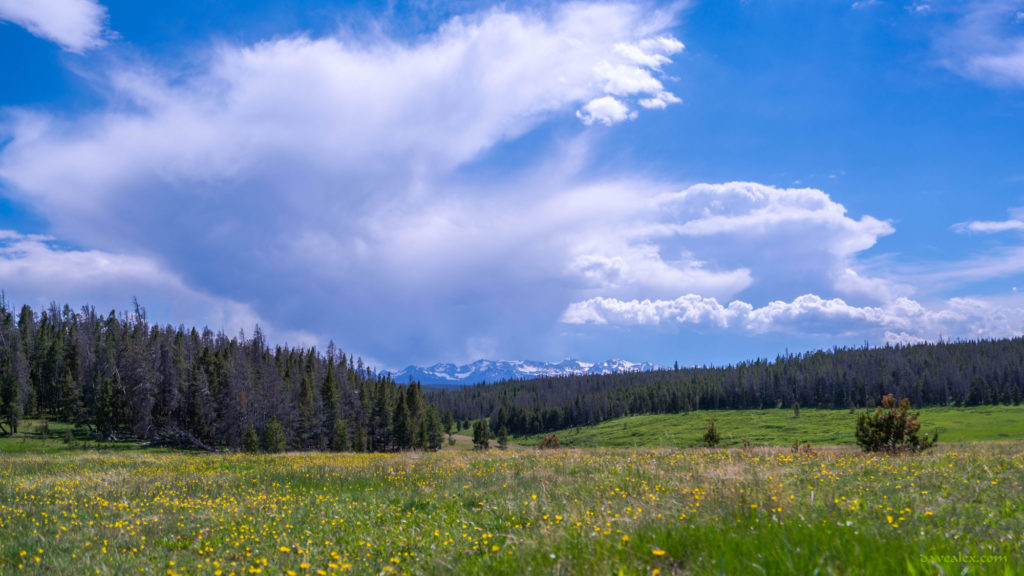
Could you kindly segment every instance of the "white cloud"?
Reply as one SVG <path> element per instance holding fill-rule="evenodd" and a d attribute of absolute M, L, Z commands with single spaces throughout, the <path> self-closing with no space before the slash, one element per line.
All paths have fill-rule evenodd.
<path fill-rule="evenodd" d="M 682 45 L 663 34 L 673 17 L 630 4 L 569 4 L 545 16 L 495 10 L 453 20 L 432 37 L 412 46 L 377 38 L 364 42 L 341 37 L 280 39 L 251 46 L 221 46 L 198 73 L 182 75 L 179 71 L 140 71 L 133 65 L 110 71 L 114 93 L 125 101 L 112 103 L 110 111 L 68 125 L 49 116 L 20 112 L 8 128 L 13 138 L 0 159 L 0 176 L 21 194 L 62 214 L 67 203 L 89 211 L 97 199 L 110 200 L 141 188 L 212 189 L 221 195 L 249 176 L 287 198 L 300 171 L 317 181 L 299 184 L 352 196 L 381 178 L 394 180 L 383 187 L 407 186 L 409 178 L 433 178 L 475 158 L 502 141 L 519 136 L 552 116 L 582 105 L 581 118 L 588 122 L 612 123 L 637 116 L 625 98 L 672 97 L 638 59 L 637 52 L 661 62 Z"/>
<path fill-rule="evenodd" d="M 639 100 L 638 103 L 643 107 L 649 109 L 665 109 L 669 104 L 680 103 L 681 99 L 670 93 L 666 92 L 660 92 L 656 97 L 643 99 Z"/>
<path fill-rule="evenodd" d="M 811 294 L 803 295 L 789 302 L 773 301 L 759 308 L 738 299 L 722 305 L 715 299 L 689 294 L 672 300 L 637 300 L 625 301 L 601 297 L 573 303 L 563 312 L 562 321 L 569 324 L 663 325 L 691 326 L 756 334 L 777 332 L 833 335 L 880 332 L 887 342 L 911 343 L 936 340 L 944 335 L 966 338 L 1015 337 L 1024 334 L 1024 299 L 1010 305 L 979 299 L 953 298 L 930 309 L 909 298 L 898 298 L 882 306 L 854 306 L 838 298 L 827 299 Z"/>
<path fill-rule="evenodd" d="M 630 190 L 623 183 L 589 186 L 560 164 L 549 172 L 532 165 L 529 171 L 554 178 L 507 176 L 482 183 L 464 182 L 461 167 L 487 159 L 488 152 L 552 119 L 569 117 L 601 98 L 614 98 L 625 112 L 590 106 L 597 123 L 636 117 L 642 99 L 678 101 L 657 78 L 682 44 L 670 36 L 675 14 L 632 3 L 574 3 L 519 13 L 498 8 L 454 19 L 434 33 L 410 42 L 344 33 L 321 38 L 285 37 L 249 46 L 220 44 L 184 69 L 148 69 L 114 63 L 101 90 L 113 98 L 104 111 L 71 120 L 34 111 L 7 110 L 1 132 L 7 142 L 0 154 L 0 177 L 7 195 L 45 215 L 56 236 L 100 251 L 155 255 L 187 285 L 245 303 L 274 325 L 306 326 L 351 348 L 347 335 L 358 332 L 363 352 L 386 361 L 413 361 L 410 350 L 429 356 L 451 353 L 453 340 L 464 340 L 467 351 L 501 333 L 503 347 L 553 323 L 580 279 L 566 270 L 575 253 L 561 234 L 564 226 L 577 241 L 592 224 L 578 214 L 606 213 L 615 204 L 650 192 L 649 182 Z M 567 158 L 567 165 L 578 166 L 587 149 L 585 129 Z M 519 299 L 514 313 L 494 295 L 509 291 Z M 711 269 L 707 283 L 721 282 Z M 606 196 L 596 201 L 582 190 Z M 564 204 L 578 212 L 556 212 Z"/>
<path fill-rule="evenodd" d="M 950 227 L 952 230 L 960 234 L 969 233 L 994 234 L 998 233 L 1016 231 L 1024 231 L 1024 208 L 1020 207 L 1011 207 L 1008 211 L 1010 217 L 1006 220 L 992 221 L 970 221 L 957 223 Z"/>
<path fill-rule="evenodd" d="M 1024 246 L 1006 246 L 975 254 L 966 259 L 957 261 L 919 263 L 911 266 L 901 266 L 899 272 L 893 274 L 893 280 L 925 289 L 932 293 L 938 293 L 954 291 L 962 291 L 965 287 L 995 279 L 1007 279 L 1024 273 Z"/>
<path fill-rule="evenodd" d="M 606 96 L 589 101 L 581 110 L 576 113 L 578 118 L 586 125 L 590 125 L 596 122 L 609 126 L 618 123 L 636 118 L 637 113 L 631 110 L 622 102 L 611 96 Z"/>
<path fill-rule="evenodd" d="M 819 190 L 807 188 L 778 188 L 744 181 L 720 184 L 698 184 L 679 192 L 661 196 L 657 203 L 663 225 L 656 230 L 663 240 L 663 253 L 670 246 L 689 247 L 699 260 L 712 263 L 719 269 L 748 268 L 752 279 L 751 286 L 758 297 L 795 297 L 807 291 L 818 293 L 838 291 L 874 300 L 885 297 L 876 291 L 882 280 L 851 277 L 857 254 L 875 245 L 878 239 L 894 232 L 891 224 L 869 216 L 853 219 L 848 216 L 844 207 Z"/>
<path fill-rule="evenodd" d="M 0 281 L 30 298 L 97 302 L 113 299 L 171 302 L 167 318 L 202 324 L 220 316 L 240 325 L 301 326 L 335 338 L 341 346 L 391 363 L 476 360 L 475 355 L 522 357 L 546 354 L 564 324 L 692 325 L 755 334 L 782 330 L 830 333 L 864 330 L 931 338 L 930 326 L 1005 332 L 1012 323 L 971 300 L 928 308 L 908 299 L 910 288 L 863 265 L 860 256 L 894 231 L 890 223 L 868 215 L 853 216 L 824 191 L 738 182 L 687 186 L 626 177 L 591 180 L 583 176 L 594 131 L 574 126 L 580 135 L 531 150 L 523 171 L 491 174 L 487 154 L 553 118 L 579 117 L 584 124 L 616 124 L 680 101 L 662 85 L 661 70 L 683 46 L 669 35 L 673 17 L 633 4 L 573 4 L 541 12 L 490 11 L 453 20 L 435 34 L 409 44 L 378 37 L 281 38 L 251 46 L 220 45 L 189 72 L 115 66 L 103 90 L 116 96 L 105 111 L 72 121 L 30 111 L 7 111 L 0 177 L 9 195 L 46 215 L 57 236 L 94 250 L 59 250 L 47 239 L 12 237 L 23 253 L 10 252 L 0 269 Z M 44 271 L 63 267 L 82 275 L 79 281 Z"/>
<path fill-rule="evenodd" d="M 397 278 L 399 287 L 379 290 L 373 295 L 379 300 L 394 292 L 392 306 L 400 308 L 425 297 L 435 298 L 428 307 L 441 315 L 445 309 L 478 310 L 469 330 L 496 330 L 508 344 L 508 326 L 532 326 L 533 335 L 544 333 L 569 303 L 601 297 L 605 301 L 666 300 L 680 294 L 698 294 L 704 308 L 689 311 L 729 323 L 729 311 L 716 311 L 708 298 L 723 302 L 741 293 L 753 298 L 795 298 L 811 290 L 838 293 L 867 303 L 890 299 L 907 291 L 904 286 L 865 274 L 856 267 L 856 255 L 893 230 L 889 224 L 867 216 L 855 219 L 821 190 L 783 189 L 752 183 L 701 184 L 675 192 L 670 185 L 641 180 L 580 183 L 577 175 L 542 170 L 526 180 L 494 184 L 485 197 L 450 189 L 450 196 L 405 210 L 390 212 L 377 221 L 376 245 L 370 249 L 374 277 Z M 351 258 L 315 242 L 307 249 L 318 254 L 338 253 L 338 268 Z M 435 316 L 421 318 L 420 324 L 435 328 L 446 320 Z M 591 317 L 593 309 L 577 307 L 567 317 Z M 645 317 L 662 317 L 644 310 Z"/>
<path fill-rule="evenodd" d="M 684 51 L 685 47 L 683 43 L 671 36 L 661 36 L 654 38 L 646 38 L 635 44 L 622 43 L 615 45 L 614 50 L 636 65 L 655 70 L 660 70 L 661 66 L 672 62 L 668 56 Z"/>
<path fill-rule="evenodd" d="M 909 334 L 905 332 L 899 332 L 897 333 L 889 331 L 884 332 L 884 341 L 890 344 L 907 346 L 927 343 L 935 341 Z"/>
<path fill-rule="evenodd" d="M 1019 231 L 1024 230 L 1024 221 L 1015 219 L 1003 221 L 975 221 L 960 223 L 953 226 L 954 231 L 961 233 L 967 232 L 986 233 L 996 233 L 1008 231 Z"/>
<path fill-rule="evenodd" d="M 1020 22 L 1019 16 L 1022 3 L 1018 0 L 994 0 L 996 1 L 971 3 L 957 23 L 938 43 L 945 65 L 963 76 L 994 85 L 1024 87 L 1024 35 L 1018 26 Z"/>
<path fill-rule="evenodd" d="M 880 0 L 861 0 L 853 3 L 851 6 L 852 9 L 857 10 L 869 8 L 873 6 L 876 6 L 881 4 Z"/>
<path fill-rule="evenodd" d="M 57 43 L 65 50 L 76 53 L 104 46 L 106 42 L 103 36 L 107 9 L 94 0 L 0 0 L 0 20 L 5 20 L 21 26 L 34 35 Z"/>
<path fill-rule="evenodd" d="M 8 230 L 0 230 L 0 287 L 4 292 L 8 302 L 14 305 L 28 304 L 36 308 L 45 307 L 49 302 L 93 305 L 100 313 L 130 309 L 134 297 L 152 312 L 150 320 L 209 327 L 233 335 L 242 329 L 249 333 L 259 323 L 267 334 L 296 345 L 316 344 L 318 340 L 306 332 L 276 331 L 256 314 L 250 306 L 225 298 L 211 296 L 188 287 L 181 278 L 153 260 L 143 257 L 92 250 L 61 249 L 52 237 L 37 235 L 24 235 Z"/>

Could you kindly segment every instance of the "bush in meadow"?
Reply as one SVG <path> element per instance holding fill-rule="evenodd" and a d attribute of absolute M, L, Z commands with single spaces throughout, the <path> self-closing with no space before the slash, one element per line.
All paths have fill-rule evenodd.
<path fill-rule="evenodd" d="M 708 421 L 705 432 L 703 436 L 703 442 L 708 447 L 716 447 L 719 443 L 721 438 L 716 426 L 715 420 L 713 419 Z"/>
<path fill-rule="evenodd" d="M 557 449 L 561 447 L 561 445 L 557 435 L 553 434 L 545 435 L 538 446 L 541 449 Z"/>
<path fill-rule="evenodd" d="M 907 397 L 898 402 L 892 394 L 883 396 L 881 404 L 873 413 L 865 412 L 858 417 L 856 428 L 856 441 L 866 453 L 881 451 L 892 453 L 922 451 L 935 445 L 938 436 L 937 432 L 930 438 L 926 435 L 920 436 L 919 412 L 910 413 L 910 403 Z"/>

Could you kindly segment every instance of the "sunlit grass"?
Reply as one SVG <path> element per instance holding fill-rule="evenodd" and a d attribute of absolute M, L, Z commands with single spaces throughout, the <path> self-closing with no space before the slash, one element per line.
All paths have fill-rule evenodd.
<path fill-rule="evenodd" d="M 686 413 L 630 416 L 603 422 L 597 425 L 557 431 L 558 438 L 565 446 L 641 448 L 666 447 L 696 447 L 702 445 L 702 439 L 708 419 L 715 419 L 724 446 L 742 446 L 744 439 L 756 446 L 790 446 L 796 441 L 818 445 L 853 445 L 856 418 L 865 409 L 850 410 L 801 409 L 799 417 L 795 417 L 792 408 L 762 410 L 705 410 Z M 1024 406 L 933 407 L 920 409 L 922 432 L 929 434 L 938 431 L 940 443 L 956 443 L 980 441 L 1024 439 Z M 544 434 L 514 439 L 525 445 L 536 445 Z"/>
<path fill-rule="evenodd" d="M 376 454 L 299 453 L 269 456 L 135 452 L 0 455 L 0 573 L 77 574 L 337 574 L 346 573 L 521 574 L 784 573 L 935 573 L 940 566 L 946 573 L 1004 573 L 1024 564 L 1020 538 L 1024 531 L 1024 443 L 988 443 L 963 449 L 946 447 L 918 457 L 867 456 L 849 448 L 831 448 L 815 454 L 794 454 L 785 449 L 713 450 L 585 450 Z M 973 564 L 944 560 L 974 556 Z"/>

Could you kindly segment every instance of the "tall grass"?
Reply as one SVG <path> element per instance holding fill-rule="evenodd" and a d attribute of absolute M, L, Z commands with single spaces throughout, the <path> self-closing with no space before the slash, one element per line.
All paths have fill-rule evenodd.
<path fill-rule="evenodd" d="M 797 454 L 780 448 L 657 450 L 584 450 L 412 453 L 378 455 L 301 453 L 262 455 L 127 452 L 0 455 L 0 574 L 329 574 L 333 573 L 488 574 L 822 574 L 979 573 L 1007 574 L 1022 565 L 1024 442 L 975 444 L 966 449 L 944 447 L 917 457 L 865 456 L 852 447 Z"/>

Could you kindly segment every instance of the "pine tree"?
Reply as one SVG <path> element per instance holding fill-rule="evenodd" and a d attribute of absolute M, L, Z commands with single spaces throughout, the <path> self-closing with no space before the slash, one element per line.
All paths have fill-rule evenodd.
<path fill-rule="evenodd" d="M 255 428 L 251 423 L 243 437 L 242 446 L 243 452 L 254 453 L 259 450 L 259 438 Z"/>
<path fill-rule="evenodd" d="M 7 427 L 6 431 L 0 426 L 0 432 L 5 432 L 11 434 L 16 434 L 21 415 L 21 409 L 18 394 L 18 388 L 12 364 L 5 353 L 0 352 L 0 425 Z"/>
<path fill-rule="evenodd" d="M 439 450 L 443 443 L 442 423 L 437 411 L 433 406 L 428 406 L 426 417 L 426 444 L 425 449 L 432 450 Z"/>
<path fill-rule="evenodd" d="M 335 379 L 335 372 L 333 355 L 329 355 L 327 359 L 327 369 L 325 377 L 321 385 L 321 399 L 323 407 L 323 414 L 324 424 L 322 433 L 324 438 L 330 438 L 331 450 L 335 450 L 334 446 L 334 437 L 337 432 L 336 428 L 336 424 L 338 420 L 337 401 L 338 394 L 337 385 Z"/>
<path fill-rule="evenodd" d="M 414 432 L 412 428 L 413 424 L 411 418 L 406 402 L 406 398 L 404 394 L 399 394 L 393 417 L 393 436 L 397 449 L 402 450 L 413 448 Z"/>
<path fill-rule="evenodd" d="M 0 291 L 0 433 L 16 434 L 18 425 L 21 415 L 21 408 L 19 398 L 19 387 L 17 379 L 15 363 L 16 359 L 15 354 L 20 347 L 18 341 L 18 332 L 14 329 L 13 316 L 7 309 L 7 303 L 4 295 Z"/>
<path fill-rule="evenodd" d="M 507 448 L 509 438 L 508 437 L 508 431 L 506 426 L 502 425 L 498 432 L 497 440 L 499 448 L 503 450 Z"/>
<path fill-rule="evenodd" d="M 318 438 L 318 432 L 319 424 L 317 418 L 313 389 L 312 374 L 306 370 L 301 379 L 299 393 L 299 447 L 304 448 L 311 448 L 319 445 Z"/>
<path fill-rule="evenodd" d="M 264 450 L 269 453 L 277 453 L 285 451 L 287 447 L 287 443 L 284 429 L 280 422 L 274 417 L 265 425 L 263 444 Z"/>
<path fill-rule="evenodd" d="M 363 452 L 367 451 L 367 432 L 365 427 L 357 424 L 355 428 L 355 440 L 353 448 L 355 452 Z"/>
<path fill-rule="evenodd" d="M 383 378 L 379 378 L 373 393 L 373 403 L 372 424 L 370 441 L 371 445 L 369 449 L 373 451 L 387 451 L 391 449 L 393 434 L 393 418 L 394 414 L 391 405 L 393 386 Z"/>
<path fill-rule="evenodd" d="M 490 433 L 488 425 L 482 419 L 476 421 L 473 426 L 473 443 L 475 449 L 486 450 L 490 448 Z"/>
<path fill-rule="evenodd" d="M 454 424 L 454 419 L 451 410 L 446 410 L 443 417 L 442 422 L 442 428 L 445 434 L 447 434 L 450 440 L 453 433 Z"/>
<path fill-rule="evenodd" d="M 417 424 L 414 420 L 414 426 L 416 430 L 414 441 L 414 446 L 419 449 L 426 450 L 430 450 L 429 441 L 429 423 L 426 414 L 425 414 L 420 417 Z"/>
<path fill-rule="evenodd" d="M 331 451 L 347 451 L 350 449 L 348 432 L 348 423 L 338 417 L 334 422 L 331 446 Z"/>
<path fill-rule="evenodd" d="M 186 415 L 185 428 L 194 436 L 204 441 L 209 441 L 213 432 L 213 425 L 215 416 L 212 405 L 212 398 L 205 373 L 200 368 L 198 363 L 193 363 L 189 372 L 186 396 Z"/>
<path fill-rule="evenodd" d="M 59 406 L 58 414 L 61 420 L 67 422 L 75 422 L 79 418 L 81 411 L 81 399 L 79 389 L 71 375 L 70 371 L 65 371 L 59 382 L 57 390 L 59 395 L 58 408 Z"/>

